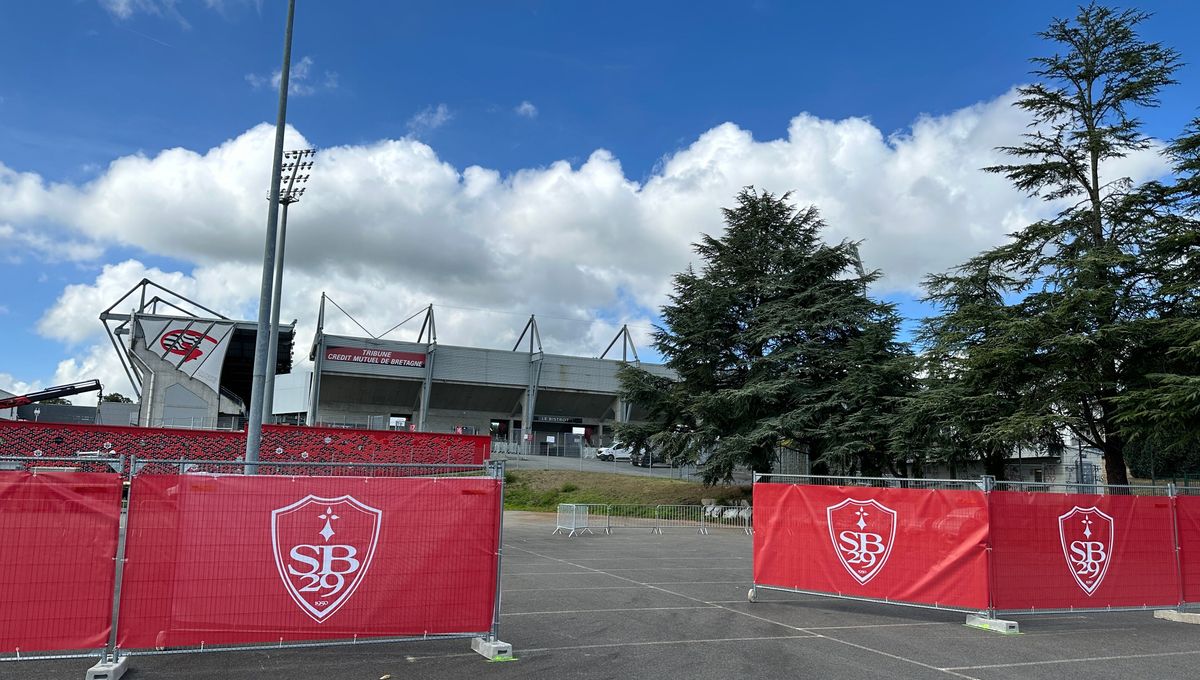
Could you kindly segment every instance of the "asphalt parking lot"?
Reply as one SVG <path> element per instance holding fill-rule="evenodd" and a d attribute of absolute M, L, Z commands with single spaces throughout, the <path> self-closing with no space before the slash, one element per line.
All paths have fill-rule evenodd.
<path fill-rule="evenodd" d="M 501 639 L 512 644 L 517 661 L 490 663 L 470 650 L 468 641 L 458 640 L 326 648 L 135 657 L 125 677 L 167 679 L 291 678 L 351 679 L 410 678 L 453 680 L 466 677 L 523 678 L 643 678 L 691 680 L 747 678 L 825 678 L 840 680 L 953 678 L 983 680 L 1017 679 L 1200 678 L 1200 627 L 1155 620 L 1149 612 L 1021 616 L 1022 635 L 1008 636 L 966 628 L 959 614 L 761 591 L 757 603 L 746 602 L 752 571 L 751 538 L 735 530 L 718 530 L 704 537 L 685 529 L 659 536 L 639 529 L 569 538 L 553 534 L 554 515 L 506 513 Z M 81 678 L 89 661 L 67 660 L 0 663 L 0 678 Z"/>

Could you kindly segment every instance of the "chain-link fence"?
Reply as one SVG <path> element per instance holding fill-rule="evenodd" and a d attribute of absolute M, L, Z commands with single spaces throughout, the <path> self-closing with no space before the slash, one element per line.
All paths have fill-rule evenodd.
<path fill-rule="evenodd" d="M 132 655 L 357 644 L 470 637 L 473 649 L 491 657 L 508 656 L 512 650 L 498 640 L 504 464 L 430 465 L 273 461 L 252 465 L 228 460 L 0 457 L 0 535 L 7 537 L 0 561 L 12 594 L 0 614 L 0 660 L 74 656 L 101 657 L 89 677 L 116 677 Z"/>

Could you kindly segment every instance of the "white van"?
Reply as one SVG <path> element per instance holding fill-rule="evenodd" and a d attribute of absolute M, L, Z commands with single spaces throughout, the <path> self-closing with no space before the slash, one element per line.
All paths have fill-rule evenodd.
<path fill-rule="evenodd" d="M 632 460 L 632 449 L 618 442 L 614 441 L 611 446 L 600 448 L 597 454 L 597 459 L 603 461 L 623 461 L 627 462 Z"/>

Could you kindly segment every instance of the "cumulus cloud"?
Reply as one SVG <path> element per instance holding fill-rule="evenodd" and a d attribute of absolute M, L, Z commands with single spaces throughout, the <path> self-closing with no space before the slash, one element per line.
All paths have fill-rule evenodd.
<path fill-rule="evenodd" d="M 190 28 L 190 25 L 178 9 L 179 0 L 99 0 L 100 6 L 116 19 L 123 21 L 128 20 L 136 14 L 145 14 L 161 18 L 168 18 L 176 22 L 183 28 Z"/>
<path fill-rule="evenodd" d="M 325 70 L 319 77 L 314 71 L 314 61 L 310 56 L 305 56 L 291 65 L 288 90 L 290 95 L 301 96 L 313 95 L 318 92 L 336 89 L 339 85 L 340 76 L 337 72 Z M 254 89 L 264 89 L 269 87 L 277 92 L 281 82 L 282 70 L 276 70 L 269 76 L 254 74 L 248 74 L 243 77 Z"/>
<path fill-rule="evenodd" d="M 760 140 L 731 122 L 716 127 L 665 157 L 643 183 L 629 178 L 611 152 L 597 149 L 580 165 L 562 161 L 505 175 L 481 166 L 456 168 L 415 137 L 320 149 L 303 200 L 290 208 L 283 319 L 300 319 L 296 359 L 306 357 L 321 293 L 326 292 L 375 334 L 433 302 L 442 343 L 511 348 L 530 312 L 537 312 L 546 352 L 599 354 L 625 321 L 646 345 L 652 317 L 669 290 L 671 276 L 694 259 L 690 244 L 723 228 L 720 210 L 747 184 L 778 193 L 790 191 L 796 205 L 817 204 L 830 226 L 827 238 L 862 240 L 865 264 L 884 272 L 875 293 L 913 292 L 927 272 L 943 271 L 1045 214 L 1051 208 L 1012 189 L 1005 179 L 978 170 L 1001 160 L 994 147 L 1012 143 L 1026 128 L 1012 93 L 941 116 L 923 116 L 902 133 L 886 135 L 865 119 L 824 120 L 804 113 L 793 118 L 783 138 Z M 98 247 L 117 246 L 187 264 L 182 271 L 160 271 L 135 258 L 107 265 L 93 281 L 68 287 L 41 320 L 39 332 L 71 348 L 72 357 L 59 365 L 56 379 L 86 377 L 86 371 L 121 376 L 95 315 L 145 276 L 233 317 L 255 318 L 274 128 L 263 123 L 205 152 L 182 149 L 119 158 L 86 185 L 56 185 L 0 166 L 0 223 L 29 234 L 35 225 L 53 224 L 71 239 Z M 1151 149 L 1106 168 L 1106 174 L 1145 179 L 1165 173 L 1164 161 Z M 331 307 L 327 317 L 330 332 L 362 333 Z M 446 123 L 451 113 L 442 105 L 426 110 L 425 127 Z M 287 148 L 310 146 L 298 130 L 288 129 Z M 389 336 L 415 339 L 419 320 Z"/>
<path fill-rule="evenodd" d="M 537 117 L 538 113 L 537 107 L 532 103 L 526 100 L 521 102 L 518 106 L 514 108 L 514 112 L 519 116 L 532 119 Z"/>
<path fill-rule="evenodd" d="M 429 106 L 411 117 L 407 123 L 410 134 L 416 135 L 436 129 L 444 125 L 453 118 L 453 114 L 444 103 L 440 103 L 435 106 Z"/>

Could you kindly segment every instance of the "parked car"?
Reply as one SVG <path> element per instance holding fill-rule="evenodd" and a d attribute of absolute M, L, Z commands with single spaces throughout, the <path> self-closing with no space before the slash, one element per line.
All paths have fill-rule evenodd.
<path fill-rule="evenodd" d="M 597 459 L 603 461 L 628 461 L 632 459 L 633 453 L 631 449 L 615 441 L 612 446 L 600 448 L 597 454 Z"/>

